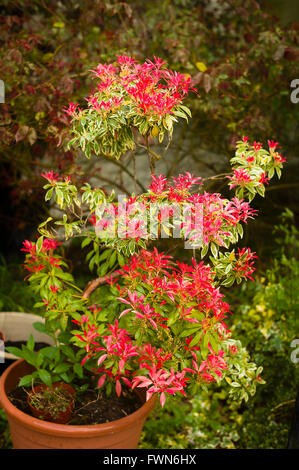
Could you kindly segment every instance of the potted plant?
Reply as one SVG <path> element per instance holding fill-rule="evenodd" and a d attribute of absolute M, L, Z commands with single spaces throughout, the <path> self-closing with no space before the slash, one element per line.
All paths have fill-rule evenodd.
<path fill-rule="evenodd" d="M 33 415 L 46 421 L 64 424 L 70 421 L 74 405 L 75 390 L 69 385 L 62 382 L 57 382 L 52 384 L 49 388 L 46 384 L 42 384 L 35 387 L 28 394 L 27 401 Z"/>
<path fill-rule="evenodd" d="M 249 205 L 256 194 L 264 196 L 265 186 L 275 173 L 280 177 L 283 158 L 277 150 L 277 143 L 268 140 L 268 150 L 255 141 L 252 146 L 246 137 L 239 141 L 232 159 L 232 173 L 224 175 L 235 194 L 231 200 L 203 189 L 205 181 L 187 172 L 170 179 L 155 173 L 155 162 L 164 155 L 158 154 L 153 145 L 156 139 L 168 148 L 175 123 L 181 118 L 188 119 L 192 113 L 182 102 L 190 90 L 194 91 L 190 77 L 169 70 L 161 59 L 147 60 L 143 65 L 126 56 L 118 56 L 115 64 L 100 64 L 92 73 L 97 80 L 96 89 L 87 99 L 88 106 L 84 110 L 72 102 L 65 110 L 72 118 L 72 138 L 69 143 L 82 149 L 88 158 L 93 154 L 117 159 L 127 152 L 131 152 L 134 161 L 136 147 L 145 150 L 151 175 L 151 181 L 146 191 L 116 200 L 114 193 L 109 194 L 87 183 L 78 188 L 70 175 L 61 175 L 52 171 L 41 174 L 47 180 L 45 201 L 54 200 L 61 212 L 59 221 L 50 217 L 39 226 L 39 239 L 35 242 L 25 240 L 23 249 L 26 253 L 25 269 L 29 272 L 29 282 L 42 299 L 38 306 L 44 306 L 45 325 L 39 327 L 52 338 L 54 344 L 35 353 L 33 336 L 29 337 L 27 346 L 12 352 L 22 358 L 5 372 L 0 381 L 1 402 L 7 415 L 15 447 L 90 448 L 136 448 L 144 420 L 158 398 L 162 408 L 167 398 L 173 395 L 189 396 L 212 382 L 224 380 L 231 386 L 231 395 L 240 400 L 246 400 L 255 393 L 256 385 L 263 382 L 261 375 L 262 368 L 251 362 L 246 351 L 237 339 L 232 338 L 225 321 L 231 310 L 220 290 L 253 277 L 255 254 L 248 248 L 232 248 L 243 237 L 243 225 L 257 214 Z M 80 425 L 72 423 L 57 424 L 39 420 L 20 410 L 8 398 L 17 385 L 30 388 L 39 381 L 50 387 L 56 382 L 65 382 L 73 386 L 78 398 L 91 389 L 96 390 L 103 404 L 124 396 L 134 397 L 138 407 L 126 416 L 103 423 Z M 97 276 L 83 289 L 79 288 L 62 253 L 63 241 L 82 237 L 82 252 L 88 251 L 86 258 L 91 271 L 96 270 Z M 152 246 L 157 239 L 170 236 L 180 238 L 182 245 L 191 250 L 192 258 L 189 262 L 175 259 Z"/>

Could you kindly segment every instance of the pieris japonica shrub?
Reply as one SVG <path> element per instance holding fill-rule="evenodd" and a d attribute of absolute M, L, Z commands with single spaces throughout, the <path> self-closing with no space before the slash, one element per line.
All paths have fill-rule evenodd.
<path fill-rule="evenodd" d="M 233 192 L 231 199 L 205 191 L 205 181 L 187 172 L 171 178 L 155 174 L 155 162 L 160 156 L 151 149 L 156 140 L 168 147 L 175 123 L 181 118 L 189 120 L 191 113 L 183 103 L 189 92 L 196 92 L 189 78 L 168 69 L 161 59 L 148 60 L 143 65 L 126 56 L 119 56 L 114 64 L 100 64 L 91 73 L 95 79 L 95 89 L 86 99 L 86 107 L 71 102 L 65 110 L 72 123 L 70 144 L 82 149 L 88 158 L 102 155 L 118 159 L 128 150 L 143 148 L 148 156 L 151 180 L 146 192 L 120 199 L 88 184 L 78 187 L 72 183 L 71 177 L 52 171 L 41 173 L 45 180 L 46 201 L 51 201 L 60 209 L 61 217 L 58 221 L 50 217 L 38 227 L 40 237 L 34 242 L 26 240 L 23 249 L 26 254 L 25 266 L 32 288 L 42 296 L 37 306 L 44 308 L 45 326 L 36 325 L 55 339 L 57 345 L 34 353 L 32 338 L 20 354 L 37 368 L 35 372 L 21 380 L 22 385 L 31 383 L 32 379 L 49 383 L 61 379 L 67 382 L 93 378 L 95 386 L 120 395 L 124 387 L 146 387 L 148 399 L 153 393 L 159 394 L 162 407 L 168 395 L 190 396 L 212 382 L 226 381 L 231 387 L 231 395 L 241 400 L 254 394 L 257 383 L 262 382 L 261 374 L 262 368 L 251 362 L 238 338 L 233 338 L 224 320 L 233 312 L 224 299 L 225 290 L 233 284 L 252 279 L 256 255 L 248 248 L 235 246 L 242 238 L 244 225 L 258 213 L 249 206 L 256 194 L 264 196 L 265 186 L 276 173 L 279 178 L 284 158 L 277 150 L 277 142 L 269 141 L 267 149 L 259 142 L 250 143 L 246 136 L 237 143 L 235 156 L 231 159 L 232 173 L 224 176 Z M 86 261 L 94 277 L 83 290 L 79 288 L 61 251 L 64 240 L 82 237 L 82 252 L 88 250 Z M 163 236 L 181 238 L 182 246 L 187 240 L 191 260 L 186 263 L 158 251 L 153 243 Z"/>

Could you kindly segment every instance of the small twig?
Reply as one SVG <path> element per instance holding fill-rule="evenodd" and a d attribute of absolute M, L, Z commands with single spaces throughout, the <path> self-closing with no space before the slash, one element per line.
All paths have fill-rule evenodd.
<path fill-rule="evenodd" d="M 209 180 L 223 179 L 227 176 L 229 176 L 233 174 L 231 173 L 221 173 L 223 174 L 219 174 L 214 176 L 207 177 L 201 180 L 204 181 L 202 182 Z"/>
<path fill-rule="evenodd" d="M 75 413 L 76 415 L 79 411 L 88 406 L 92 403 L 94 403 L 98 401 L 99 399 L 99 394 L 98 392 L 97 398 L 94 400 L 90 401 L 75 411 Z"/>
<path fill-rule="evenodd" d="M 137 196 L 138 191 L 137 187 L 136 174 L 137 174 L 136 169 L 136 157 L 134 153 L 133 156 L 133 164 L 134 178 L 134 182 L 135 192 Z"/>
<path fill-rule="evenodd" d="M 165 147 L 164 148 L 162 155 L 162 158 L 164 158 L 166 154 L 171 142 L 172 142 L 172 137 L 171 139 L 169 132 L 168 135 L 168 141 Z"/>
<path fill-rule="evenodd" d="M 285 405 L 291 404 L 295 403 L 295 399 L 290 400 L 285 402 L 283 402 L 279 404 L 273 408 L 272 407 L 271 412 Z"/>
<path fill-rule="evenodd" d="M 287 188 L 298 187 L 299 185 L 299 183 L 287 183 L 283 184 L 280 184 L 272 186 L 267 187 L 266 189 L 267 193 L 269 191 L 282 189 Z"/>
<path fill-rule="evenodd" d="M 118 160 L 113 159 L 103 156 L 104 159 L 118 166 L 126 173 L 135 181 L 134 174 L 133 175 L 129 169 L 125 166 L 121 164 Z M 136 181 L 139 186 L 142 190 L 144 192 L 148 191 L 146 189 L 140 181 L 136 178 Z"/>
<path fill-rule="evenodd" d="M 151 173 L 151 175 L 155 175 L 155 165 L 154 154 L 151 150 L 149 144 L 148 135 L 145 136 L 146 147 L 148 155 L 149 164 Z"/>
<path fill-rule="evenodd" d="M 126 189 L 120 184 L 119 184 L 115 181 L 113 181 L 106 177 L 103 177 L 101 174 L 98 178 L 103 181 L 108 183 L 117 187 L 122 191 L 124 191 L 129 197 L 130 193 L 127 189 Z"/>

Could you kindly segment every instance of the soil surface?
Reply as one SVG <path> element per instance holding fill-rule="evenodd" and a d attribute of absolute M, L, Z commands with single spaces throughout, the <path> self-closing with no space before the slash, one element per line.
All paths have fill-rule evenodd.
<path fill-rule="evenodd" d="M 128 389 L 124 389 L 122 395 L 118 397 L 112 393 L 110 397 L 106 397 L 104 393 L 97 390 L 89 389 L 80 394 L 80 400 L 76 398 L 73 413 L 71 419 L 68 423 L 70 425 L 83 425 L 100 424 L 105 423 L 119 419 L 131 414 L 139 408 L 142 404 L 136 394 L 132 391 Z M 27 394 L 30 388 L 20 387 L 11 391 L 8 397 L 15 406 L 22 411 L 32 416 L 32 414 L 27 402 Z"/>

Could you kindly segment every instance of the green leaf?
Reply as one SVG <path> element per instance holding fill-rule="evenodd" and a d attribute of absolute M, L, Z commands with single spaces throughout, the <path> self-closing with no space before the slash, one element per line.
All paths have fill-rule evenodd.
<path fill-rule="evenodd" d="M 65 372 L 61 374 L 61 378 L 64 382 L 69 383 L 72 381 L 73 374 L 72 376 L 72 374 L 70 375 Z"/>
<path fill-rule="evenodd" d="M 117 255 L 118 262 L 120 266 L 124 266 L 125 264 L 125 260 L 123 256 L 119 253 Z"/>
<path fill-rule="evenodd" d="M 96 255 L 92 256 L 92 257 L 89 262 L 89 270 L 91 271 L 93 270 L 96 259 Z"/>
<path fill-rule="evenodd" d="M 19 382 L 18 385 L 20 387 L 24 386 L 25 387 L 31 385 L 34 379 L 34 376 L 31 374 L 30 374 L 22 377 Z"/>
<path fill-rule="evenodd" d="M 11 346 L 6 347 L 5 349 L 8 353 L 12 354 L 17 357 L 24 358 L 24 356 L 23 351 L 19 348 Z"/>
<path fill-rule="evenodd" d="M 64 195 L 62 191 L 62 190 L 57 188 L 56 190 L 56 194 L 57 200 L 59 206 L 62 207 L 64 199 Z M 65 223 L 66 221 L 64 216 L 64 218 L 63 217 Z"/>
<path fill-rule="evenodd" d="M 262 184 L 261 186 L 257 186 L 256 189 L 259 195 L 261 195 L 263 198 L 265 194 L 265 188 Z"/>
<path fill-rule="evenodd" d="M 45 197 L 45 201 L 49 201 L 51 198 L 53 193 L 53 189 L 55 188 L 53 188 L 49 189 L 46 193 Z"/>
<path fill-rule="evenodd" d="M 169 326 L 173 325 L 177 320 L 178 316 L 178 313 L 176 309 L 175 311 L 170 314 L 168 319 L 167 324 Z"/>
<path fill-rule="evenodd" d="M 202 258 L 207 254 L 209 247 L 209 245 L 207 244 L 202 248 L 201 253 L 201 258 Z"/>
<path fill-rule="evenodd" d="M 190 336 L 192 335 L 200 329 L 201 329 L 201 326 L 197 326 L 195 327 L 189 328 L 182 331 L 179 336 L 181 337 L 185 337 Z"/>
<path fill-rule="evenodd" d="M 35 322 L 34 324 L 33 322 L 33 327 L 38 331 L 42 333 L 46 333 L 47 332 L 45 324 L 41 322 Z M 44 305 L 44 303 L 41 304 Z"/>
<path fill-rule="evenodd" d="M 243 229 L 243 228 L 241 224 L 237 224 L 237 229 L 239 234 L 242 239 L 243 237 L 243 232 L 244 234 Z"/>
<path fill-rule="evenodd" d="M 76 363 L 73 367 L 74 372 L 81 378 L 83 378 L 84 375 L 82 366 L 80 364 Z"/>
<path fill-rule="evenodd" d="M 109 267 L 107 262 L 106 262 L 104 263 L 100 266 L 100 267 L 98 272 L 100 277 L 104 276 L 107 272 Z"/>
<path fill-rule="evenodd" d="M 38 374 L 42 382 L 46 384 L 47 386 L 51 386 L 52 385 L 52 381 L 50 373 L 44 369 L 40 369 L 38 372 Z"/>
<path fill-rule="evenodd" d="M 58 364 L 54 369 L 53 372 L 56 374 L 61 374 L 67 371 L 68 369 L 69 371 L 70 365 L 66 363 L 60 363 L 62 364 Z"/>
<path fill-rule="evenodd" d="M 93 240 L 90 238 L 86 237 L 83 241 L 81 245 L 81 248 L 83 248 L 90 244 Z"/>
<path fill-rule="evenodd" d="M 27 342 L 27 346 L 30 351 L 33 351 L 34 349 L 34 344 L 35 346 L 34 339 L 34 338 L 32 334 L 30 334 L 30 335 Z"/>
<path fill-rule="evenodd" d="M 43 239 L 44 237 L 42 236 L 40 237 L 39 237 L 36 244 L 36 248 L 38 252 L 40 251 L 43 244 Z"/>
<path fill-rule="evenodd" d="M 176 110 L 175 112 L 174 110 L 174 115 L 181 117 L 185 119 L 187 119 L 187 118 L 186 114 L 181 111 Z"/>
<path fill-rule="evenodd" d="M 184 111 L 190 116 L 188 117 L 192 117 L 191 111 L 190 110 L 187 106 L 183 105 L 180 105 L 180 108 Z"/>
<path fill-rule="evenodd" d="M 217 258 L 218 252 L 218 247 L 213 243 L 211 243 L 211 250 L 214 257 L 215 258 Z"/>
<path fill-rule="evenodd" d="M 70 346 L 62 345 L 61 348 L 62 352 L 73 361 L 75 361 L 75 355 L 73 350 Z"/>
<path fill-rule="evenodd" d="M 226 287 L 230 287 L 234 282 L 234 278 L 233 276 L 229 276 L 228 278 L 224 280 L 221 284 Z"/>
<path fill-rule="evenodd" d="M 273 167 L 269 169 L 268 176 L 269 180 L 270 178 L 271 180 L 274 175 L 274 173 L 275 171 Z"/>
<path fill-rule="evenodd" d="M 232 382 L 230 385 L 235 388 L 237 388 L 241 386 L 240 384 L 236 382 Z"/>
<path fill-rule="evenodd" d="M 53 219 L 52 217 L 48 217 L 46 221 L 45 221 L 40 224 L 39 224 L 38 228 L 41 228 L 45 226 L 45 224 L 46 226 L 48 222 L 53 220 Z"/>
<path fill-rule="evenodd" d="M 22 346 L 22 352 L 24 360 L 35 367 L 37 366 L 37 353 L 28 349 L 28 348 L 23 345 Z"/>
<path fill-rule="evenodd" d="M 60 353 L 59 355 L 59 350 L 57 347 L 53 346 L 43 347 L 39 352 L 39 354 L 43 355 L 44 357 L 49 359 L 52 360 L 58 360 Z"/>
<path fill-rule="evenodd" d="M 200 340 L 202 335 L 202 331 L 199 331 L 192 340 L 190 344 L 190 347 L 194 346 L 199 343 Z"/>
<path fill-rule="evenodd" d="M 203 358 L 205 359 L 208 353 L 208 344 L 210 339 L 210 335 L 208 332 L 204 335 L 201 347 L 201 353 Z"/>
<path fill-rule="evenodd" d="M 57 271 L 56 273 L 56 277 L 57 277 L 63 280 L 73 282 L 73 277 L 70 273 L 66 273 L 62 271 Z"/>
<path fill-rule="evenodd" d="M 210 334 L 209 339 L 211 341 L 209 341 L 212 348 L 215 353 L 217 353 L 219 348 L 219 344 L 213 334 Z"/>
<path fill-rule="evenodd" d="M 60 324 L 63 331 L 66 331 L 67 326 L 68 322 L 68 316 L 66 314 L 62 314 L 60 318 Z"/>
<path fill-rule="evenodd" d="M 228 274 L 232 269 L 232 265 L 230 264 L 228 264 L 225 269 L 224 274 Z"/>
<path fill-rule="evenodd" d="M 113 249 L 111 248 L 109 248 L 102 252 L 99 258 L 99 262 L 103 261 L 104 260 L 112 253 Z"/>
<path fill-rule="evenodd" d="M 117 253 L 118 252 L 114 251 L 111 256 L 109 260 L 109 266 L 111 269 L 114 265 L 116 261 Z"/>

